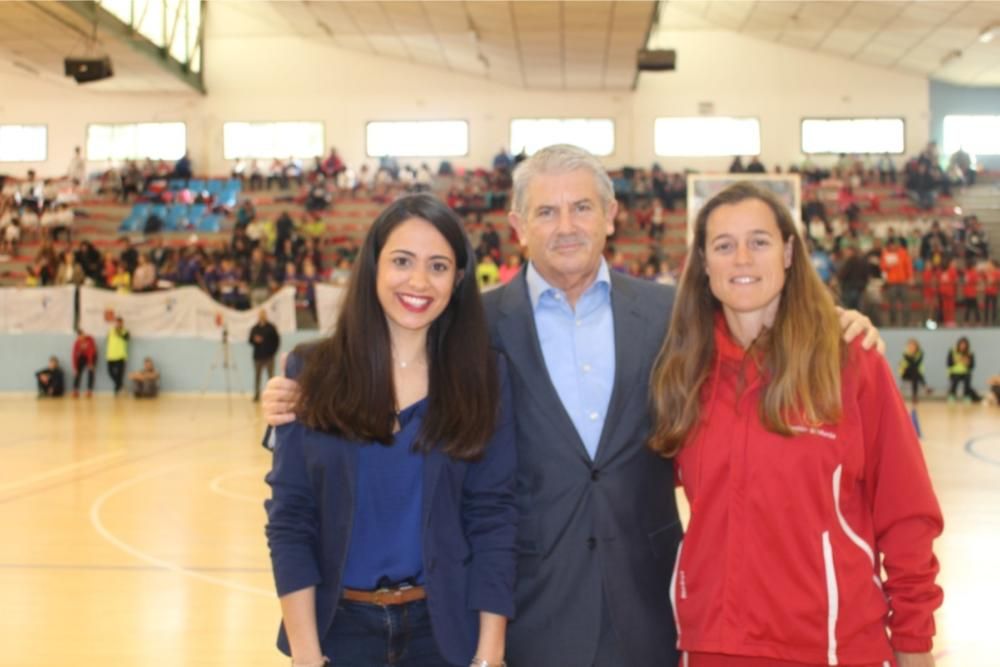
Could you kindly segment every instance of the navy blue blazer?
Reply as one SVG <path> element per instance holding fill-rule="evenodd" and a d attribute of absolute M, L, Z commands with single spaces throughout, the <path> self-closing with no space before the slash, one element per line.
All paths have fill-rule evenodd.
<path fill-rule="evenodd" d="M 423 473 L 422 530 L 423 564 L 434 636 L 443 658 L 456 665 L 468 665 L 476 650 L 479 627 L 479 610 L 512 617 L 514 613 L 515 546 L 518 514 L 514 493 L 516 464 L 515 427 L 505 363 L 501 356 L 498 360 L 502 405 L 497 429 L 480 461 L 472 463 L 455 460 L 434 449 L 425 456 Z M 266 531 L 278 596 L 315 585 L 317 629 L 325 653 L 329 652 L 324 640 L 330 629 L 343 588 L 342 578 L 352 526 L 359 443 L 313 430 L 295 422 L 278 428 L 272 468 L 265 479 L 272 488 L 272 498 L 264 503 L 268 518 Z M 283 625 L 277 638 L 280 651 L 291 654 Z M 289 358 L 289 370 L 297 366 Z"/>

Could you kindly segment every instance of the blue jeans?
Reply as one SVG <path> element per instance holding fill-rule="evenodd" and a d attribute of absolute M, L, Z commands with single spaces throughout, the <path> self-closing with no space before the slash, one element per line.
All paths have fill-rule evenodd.
<path fill-rule="evenodd" d="M 452 667 L 440 654 L 433 636 L 426 600 L 420 600 L 401 605 L 383 606 L 340 600 L 330 632 L 322 643 L 332 667 Z"/>

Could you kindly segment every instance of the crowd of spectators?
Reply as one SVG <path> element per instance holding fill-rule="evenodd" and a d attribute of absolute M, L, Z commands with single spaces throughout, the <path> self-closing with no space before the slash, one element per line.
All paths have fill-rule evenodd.
<path fill-rule="evenodd" d="M 997 297 L 1000 286 L 1000 270 L 990 256 L 989 240 L 977 216 L 966 216 L 943 224 L 938 220 L 908 223 L 904 226 L 881 225 L 874 228 L 864 220 L 845 224 L 839 232 L 829 234 L 824 226 L 814 226 L 823 233 L 811 235 L 809 242 L 813 264 L 827 283 L 837 291 L 844 306 L 861 310 L 878 323 L 883 322 L 883 311 L 888 310 L 888 324 L 905 326 L 914 322 L 914 313 L 921 324 L 952 326 L 959 324 L 959 306 L 962 325 L 998 325 Z"/>
<path fill-rule="evenodd" d="M 298 159 L 274 160 L 266 173 L 255 161 L 237 161 L 232 172 L 251 192 L 279 188 L 274 197 L 263 191 L 254 198 L 288 205 L 274 221 L 259 219 L 252 197 L 243 200 L 230 217 L 233 232 L 228 242 L 167 242 L 155 233 L 138 245 L 128 237 L 100 250 L 90 240 L 59 242 L 53 233 L 45 236 L 27 272 L 27 285 L 89 284 L 126 293 L 196 284 L 225 306 L 241 309 L 256 307 L 284 285 L 295 288 L 297 309 L 309 322 L 315 318 L 316 283 L 345 281 L 358 246 L 350 237 L 327 239 L 323 213 L 347 198 L 383 204 L 407 192 L 434 191 L 467 220 L 477 243 L 477 278 L 484 288 L 509 281 L 525 260 L 515 250 L 506 252 L 497 227 L 487 219 L 508 208 L 512 170 L 522 158 L 500 150 L 489 169 L 457 169 L 444 160 L 433 171 L 427 163 L 412 166 L 384 156 L 373 170 L 364 165 L 357 173 L 333 150 L 306 168 Z M 870 185 L 891 186 L 892 196 L 910 196 L 920 209 L 928 204 L 927 196 L 947 195 L 952 184 L 973 182 L 975 175 L 966 155 L 956 154 L 947 173 L 940 168 L 934 143 L 898 169 L 890 156 L 841 156 L 831 168 L 819 168 L 807 161 L 787 169 L 803 175 L 803 212 L 815 265 L 845 305 L 860 308 L 878 321 L 887 309 L 889 325 L 911 321 L 916 285 L 930 304 L 920 319 L 943 324 L 956 324 L 958 308 L 965 323 L 996 324 L 996 267 L 988 261 L 989 247 L 985 232 L 975 216 L 928 227 L 920 221 L 872 228 L 865 214 L 881 212 L 882 202 Z M 638 231 L 627 243 L 646 243 L 639 252 L 616 251 L 616 238 L 608 244 L 608 264 L 615 270 L 662 282 L 674 282 L 684 260 L 667 255 L 661 243 L 670 213 L 686 207 L 687 181 L 685 173 L 669 173 L 656 163 L 650 169 L 626 168 L 610 172 L 619 209 L 616 228 Z M 160 180 L 190 176 L 191 165 L 187 155 L 172 166 L 161 162 L 127 163 L 118 193 L 126 199 L 134 193 L 156 198 Z M 732 173 L 767 174 L 767 167 L 755 156 L 745 163 L 739 156 L 729 165 Z M 18 206 L 35 206 L 36 180 L 33 173 L 18 189 Z M 839 184 L 835 202 L 819 198 L 820 183 L 827 192 L 832 181 Z M 507 230 L 509 247 L 518 248 L 515 234 Z M 321 247 L 326 239 L 333 247 L 325 257 Z"/>

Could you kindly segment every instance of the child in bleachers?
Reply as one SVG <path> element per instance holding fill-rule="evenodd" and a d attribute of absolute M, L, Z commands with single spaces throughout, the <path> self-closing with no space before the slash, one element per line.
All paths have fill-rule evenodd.
<path fill-rule="evenodd" d="M 109 287 L 115 290 L 120 294 L 127 294 L 131 292 L 131 276 L 123 262 L 116 262 L 116 269 L 109 282 Z"/>
<path fill-rule="evenodd" d="M 944 258 L 943 265 L 938 275 L 938 295 L 941 305 L 942 316 L 941 321 L 946 326 L 956 326 L 956 299 L 958 287 L 959 274 L 951 257 Z"/>
<path fill-rule="evenodd" d="M 981 281 L 981 274 L 972 261 L 965 261 L 961 270 L 962 282 L 962 298 L 961 303 L 964 309 L 963 318 L 964 324 L 969 325 L 973 317 L 978 325 L 982 321 L 978 298 L 979 285 Z"/>
<path fill-rule="evenodd" d="M 997 306 L 998 304 L 998 292 L 1000 292 L 1000 269 L 995 260 L 991 258 L 987 261 L 982 269 L 982 280 L 984 287 L 984 324 L 988 326 L 993 326 L 998 324 Z"/>
<path fill-rule="evenodd" d="M 941 300 L 939 290 L 939 286 L 941 270 L 935 263 L 927 261 L 924 265 L 921 276 L 923 301 L 925 307 L 924 318 L 925 322 L 928 321 L 938 322 L 942 321 L 941 306 Z"/>

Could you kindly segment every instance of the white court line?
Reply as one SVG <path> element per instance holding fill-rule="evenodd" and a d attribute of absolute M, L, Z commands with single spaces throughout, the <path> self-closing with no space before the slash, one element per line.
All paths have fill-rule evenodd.
<path fill-rule="evenodd" d="M 222 481 L 233 477 L 242 476 L 254 473 L 258 474 L 262 477 L 268 467 L 259 465 L 248 468 L 244 468 L 218 475 L 210 481 L 209 487 L 211 491 L 221 496 L 235 500 L 257 504 L 262 503 L 264 499 L 259 497 L 241 494 L 225 490 L 222 486 Z"/>
<path fill-rule="evenodd" d="M 105 527 L 100 516 L 104 504 L 114 495 L 121 491 L 150 479 L 181 468 L 184 463 L 166 468 L 155 470 L 124 481 L 108 489 L 92 503 L 90 511 L 90 520 L 96 531 L 106 540 L 114 546 L 137 559 L 170 572 L 234 590 L 256 595 L 266 596 L 272 600 L 275 596 L 274 590 L 263 589 L 234 582 L 180 566 L 174 563 L 157 558 L 120 540 Z"/>
<path fill-rule="evenodd" d="M 124 456 L 125 451 L 114 451 L 48 470 L 29 477 L 20 479 L 12 482 L 7 482 L 0 484 L 0 491 L 6 491 L 22 487 L 60 475 L 66 472 L 110 459 Z"/>

